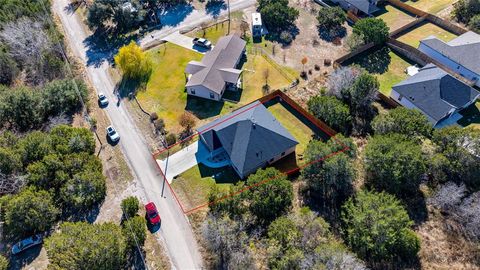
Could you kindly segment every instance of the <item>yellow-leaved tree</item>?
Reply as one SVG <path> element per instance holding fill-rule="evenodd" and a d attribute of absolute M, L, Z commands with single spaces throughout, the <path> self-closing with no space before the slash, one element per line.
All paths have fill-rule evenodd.
<path fill-rule="evenodd" d="M 152 70 L 152 65 L 145 52 L 132 40 L 129 44 L 124 46 L 120 48 L 118 53 L 114 58 L 115 63 L 119 68 L 123 74 L 126 78 L 139 79 L 148 79 L 149 76 Z"/>

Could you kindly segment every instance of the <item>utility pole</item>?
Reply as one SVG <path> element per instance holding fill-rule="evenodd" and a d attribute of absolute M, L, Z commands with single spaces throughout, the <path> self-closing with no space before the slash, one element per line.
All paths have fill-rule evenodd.
<path fill-rule="evenodd" d="M 230 7 L 229 0 L 227 0 L 228 16 L 228 34 L 230 34 L 230 27 L 231 23 L 230 20 L 231 22 L 230 11 Z"/>

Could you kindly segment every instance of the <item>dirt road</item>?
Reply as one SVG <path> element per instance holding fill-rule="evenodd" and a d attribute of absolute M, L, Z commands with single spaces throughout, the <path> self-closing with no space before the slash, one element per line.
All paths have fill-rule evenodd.
<path fill-rule="evenodd" d="M 86 67 L 87 76 L 97 92 L 103 92 L 111 102 L 105 109 L 112 124 L 117 130 L 121 136 L 120 142 L 116 147 L 120 147 L 135 177 L 141 186 L 146 200 L 155 202 L 162 218 L 161 228 L 156 234 L 158 240 L 165 243 L 167 252 L 175 269 L 197 269 L 202 268 L 202 259 L 189 222 L 178 205 L 168 187 L 163 187 L 163 180 L 140 131 L 136 127 L 127 110 L 122 103 L 117 104 L 117 99 L 113 92 L 114 84 L 108 72 L 108 62 L 97 65 L 87 65 L 86 48 L 83 41 L 88 37 L 83 25 L 76 14 L 71 12 L 66 8 L 70 0 L 53 0 L 53 11 L 60 19 L 64 29 L 67 41 L 74 53 Z M 162 187 L 164 192 L 161 197 Z M 93 106 L 97 105 L 92 101 Z"/>

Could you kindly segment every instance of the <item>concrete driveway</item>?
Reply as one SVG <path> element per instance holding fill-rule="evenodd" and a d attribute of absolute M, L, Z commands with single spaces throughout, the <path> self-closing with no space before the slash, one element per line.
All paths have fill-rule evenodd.
<path fill-rule="evenodd" d="M 182 34 L 177 31 L 163 38 L 162 40 L 170 42 L 190 50 L 203 54 L 209 50 L 207 49 L 193 44 L 193 38 Z"/>
<path fill-rule="evenodd" d="M 156 160 L 166 177 L 168 182 L 171 183 L 174 177 L 186 171 L 200 163 L 205 159 L 208 158 L 209 153 L 205 146 L 197 141 L 187 146 L 181 150 L 171 155 L 167 158 L 163 160 Z"/>

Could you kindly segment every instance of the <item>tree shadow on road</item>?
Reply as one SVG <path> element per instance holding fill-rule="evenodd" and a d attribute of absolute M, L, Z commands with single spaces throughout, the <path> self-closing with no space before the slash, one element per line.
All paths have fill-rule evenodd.
<path fill-rule="evenodd" d="M 183 22 L 188 15 L 193 12 L 193 6 L 189 3 L 182 3 L 177 5 L 169 7 L 162 9 L 159 13 L 159 17 L 162 25 L 165 26 L 176 26 Z"/>
<path fill-rule="evenodd" d="M 227 8 L 227 6 L 223 0 L 209 0 L 205 6 L 207 14 L 209 14 L 214 18 L 218 18 L 222 10 L 226 10 Z"/>

